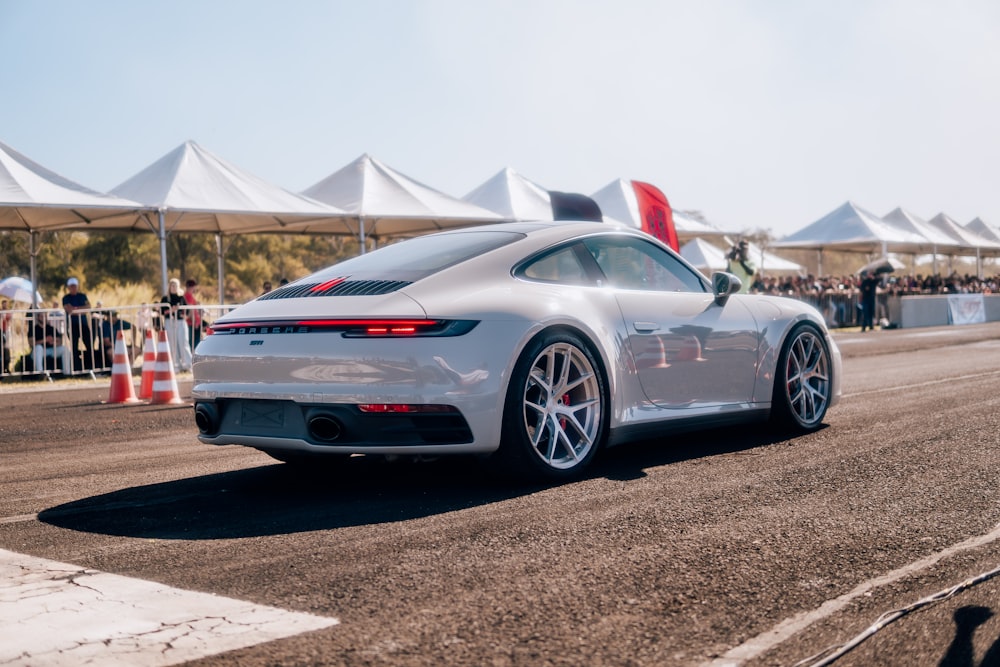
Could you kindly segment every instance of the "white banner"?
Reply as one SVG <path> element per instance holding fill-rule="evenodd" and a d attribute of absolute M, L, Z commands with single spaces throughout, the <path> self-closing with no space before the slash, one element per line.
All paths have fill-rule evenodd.
<path fill-rule="evenodd" d="M 960 325 L 986 322 L 983 294 L 961 294 L 947 296 L 949 309 L 949 324 Z"/>

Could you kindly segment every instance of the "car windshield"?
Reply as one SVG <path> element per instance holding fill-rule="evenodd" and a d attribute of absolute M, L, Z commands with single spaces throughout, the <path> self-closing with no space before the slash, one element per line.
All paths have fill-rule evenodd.
<path fill-rule="evenodd" d="M 368 280 L 401 280 L 413 282 L 451 266 L 493 250 L 524 237 L 522 233 L 486 230 L 411 238 L 335 264 L 304 279 L 310 281 L 322 281 L 349 276 L 353 279 Z"/>

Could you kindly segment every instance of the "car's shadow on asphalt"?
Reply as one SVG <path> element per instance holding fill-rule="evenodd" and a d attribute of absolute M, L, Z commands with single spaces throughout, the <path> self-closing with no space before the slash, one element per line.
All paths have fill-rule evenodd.
<path fill-rule="evenodd" d="M 406 459 L 392 462 L 366 457 L 356 457 L 334 465 L 306 469 L 281 463 L 118 490 L 46 509 L 37 515 L 43 523 L 82 532 L 152 539 L 179 539 L 202 540 L 265 536 L 401 521 L 486 505 L 530 494 L 553 486 L 541 484 L 521 484 L 493 475 L 488 466 L 472 459 L 447 457 L 422 463 Z M 631 480 L 645 476 L 648 469 L 683 461 L 752 450 L 786 439 L 761 428 L 719 429 L 671 437 L 666 441 L 646 441 L 613 448 L 604 453 L 582 484 L 595 479 Z"/>

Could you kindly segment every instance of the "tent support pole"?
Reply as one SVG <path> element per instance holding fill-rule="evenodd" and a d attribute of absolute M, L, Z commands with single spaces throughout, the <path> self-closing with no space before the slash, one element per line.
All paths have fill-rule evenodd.
<path fill-rule="evenodd" d="M 38 302 L 37 261 L 38 249 L 37 238 L 38 232 L 32 229 L 29 233 L 30 278 L 33 292 L 31 296 L 32 300 L 32 305 L 35 310 L 41 306 Z"/>
<path fill-rule="evenodd" d="M 359 216 L 359 232 L 360 250 L 360 254 L 365 254 L 366 252 L 365 220 L 363 216 Z"/>
<path fill-rule="evenodd" d="M 158 233 L 160 249 L 161 271 L 161 282 L 162 294 L 168 294 L 168 278 L 167 255 L 166 241 L 165 218 L 165 212 L 163 208 L 159 208 L 158 213 L 159 230 Z"/>
<path fill-rule="evenodd" d="M 221 233 L 215 233 L 217 264 L 218 292 L 218 304 L 224 304 L 224 260 L 225 250 L 223 237 Z"/>

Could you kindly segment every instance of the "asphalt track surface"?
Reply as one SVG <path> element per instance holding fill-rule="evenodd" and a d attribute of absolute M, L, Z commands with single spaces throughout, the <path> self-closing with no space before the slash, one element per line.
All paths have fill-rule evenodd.
<path fill-rule="evenodd" d="M 560 486 L 518 486 L 496 480 L 475 462 L 460 460 L 382 463 L 355 458 L 339 468 L 301 475 L 253 450 L 198 444 L 190 407 L 104 405 L 108 381 L 56 384 L 51 387 L 4 384 L 0 390 L 0 549 L 173 587 L 340 621 L 324 628 L 200 658 L 193 665 L 769 665 L 822 664 L 817 654 L 852 640 L 884 614 L 958 586 L 954 596 L 910 610 L 831 663 L 838 665 L 941 665 L 956 667 L 1000 664 L 1000 578 L 990 575 L 1000 564 L 1000 323 L 956 327 L 835 334 L 845 357 L 844 398 L 816 433 L 790 438 L 759 428 L 721 429 L 608 450 L 588 479 Z M 0 627 L 0 648 L 17 640 Z M 0 609 L 15 602 L 0 589 Z M 8 664 L 43 664 L 23 656 Z"/>

